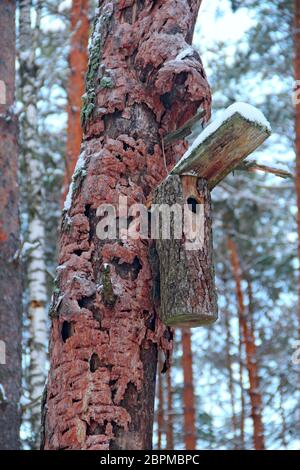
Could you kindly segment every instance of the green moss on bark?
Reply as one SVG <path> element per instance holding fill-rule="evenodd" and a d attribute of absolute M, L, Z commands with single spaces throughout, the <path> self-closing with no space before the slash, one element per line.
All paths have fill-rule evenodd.
<path fill-rule="evenodd" d="M 112 308 L 115 304 L 117 300 L 117 296 L 114 293 L 110 275 L 110 268 L 108 265 L 104 267 L 102 274 L 102 294 L 103 300 L 104 302 L 107 306 Z"/>
<path fill-rule="evenodd" d="M 101 65 L 102 53 L 101 55 L 102 48 L 108 34 L 110 20 L 113 13 L 113 5 L 108 5 L 106 9 L 103 9 L 101 16 L 96 16 L 94 23 L 93 32 L 91 40 L 91 45 L 89 49 L 89 60 L 88 69 L 86 77 L 86 92 L 83 98 L 83 104 L 81 114 L 81 124 L 84 129 L 93 114 L 96 104 L 96 97 L 97 85 L 103 88 L 111 88 L 113 84 L 112 80 L 108 77 L 101 78 Z"/>

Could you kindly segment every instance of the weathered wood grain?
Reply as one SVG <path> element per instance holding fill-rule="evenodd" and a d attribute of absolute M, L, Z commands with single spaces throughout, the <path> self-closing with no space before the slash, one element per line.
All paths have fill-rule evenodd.
<path fill-rule="evenodd" d="M 264 126 L 247 120 L 242 115 L 237 112 L 227 120 L 213 133 L 209 136 L 185 158 L 185 155 L 176 165 L 170 174 L 193 174 L 206 179 L 210 190 L 211 190 L 232 171 L 250 154 L 264 142 L 270 136 L 270 130 Z"/>
<path fill-rule="evenodd" d="M 217 318 L 217 300 L 214 277 L 214 270 L 212 258 L 213 248 L 211 222 L 211 208 L 210 193 L 206 181 L 197 177 L 172 175 L 168 177 L 155 191 L 153 203 L 158 206 L 152 206 L 154 212 L 162 204 L 172 205 L 177 204 L 183 207 L 191 197 L 198 207 L 202 205 L 202 211 L 198 210 L 202 217 L 203 227 L 200 245 L 188 250 L 186 244 L 189 237 L 188 233 L 183 231 L 181 239 L 173 239 L 175 215 L 171 220 L 171 239 L 157 238 L 156 247 L 159 259 L 160 271 L 160 317 L 165 324 L 180 327 L 196 327 L 213 323 Z M 191 222 L 195 214 L 191 211 Z"/>

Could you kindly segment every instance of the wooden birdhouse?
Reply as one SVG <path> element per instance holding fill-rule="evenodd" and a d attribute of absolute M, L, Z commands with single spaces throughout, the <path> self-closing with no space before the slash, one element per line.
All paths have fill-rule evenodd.
<path fill-rule="evenodd" d="M 160 281 L 160 303 L 159 310 L 162 321 L 167 325 L 181 327 L 195 327 L 213 323 L 218 317 L 217 298 L 214 275 L 211 205 L 210 191 L 227 175 L 239 166 L 244 159 L 268 138 L 271 132 L 269 124 L 260 111 L 249 105 L 238 103 L 228 108 L 222 117 L 208 126 L 198 137 L 167 177 L 154 192 L 152 208 L 152 217 L 158 221 L 158 234 L 156 234 L 156 248 L 159 259 Z M 166 230 L 169 222 L 170 230 Z"/>
<path fill-rule="evenodd" d="M 170 223 L 170 238 L 157 238 L 156 247 L 159 258 L 160 272 L 160 314 L 165 324 L 177 326 L 197 326 L 214 322 L 217 318 L 217 299 L 215 287 L 213 261 L 211 206 L 210 195 L 206 180 L 193 176 L 170 175 L 157 189 L 154 196 L 154 211 L 166 204 L 174 209 Z M 161 209 L 166 221 L 166 216 Z"/>

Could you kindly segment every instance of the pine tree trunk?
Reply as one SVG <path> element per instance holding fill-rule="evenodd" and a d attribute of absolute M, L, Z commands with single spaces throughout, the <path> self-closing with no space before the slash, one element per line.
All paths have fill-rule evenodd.
<path fill-rule="evenodd" d="M 300 0 L 294 0 L 294 76 L 296 84 L 296 94 L 297 100 L 295 103 L 295 142 L 296 164 L 296 174 L 295 178 L 296 194 L 298 212 L 297 213 L 298 239 L 298 259 L 300 264 L 300 93 L 299 95 L 300 87 Z M 298 337 L 300 340 L 300 267 L 298 270 L 298 303 L 297 307 L 298 327 Z M 300 375 L 299 373 L 298 396 L 298 400 L 300 405 Z M 297 420 L 300 421 L 300 411 L 298 410 Z"/>
<path fill-rule="evenodd" d="M 18 206 L 19 199 L 18 176 L 17 120 L 13 112 L 13 106 L 15 99 L 15 0 L 1 0 L 0 5 L 0 25 L 1 37 L 0 60 L 0 215 L 0 289 L 1 293 L 0 316 L 0 450 L 15 450 L 19 448 L 20 409 L 19 405 L 21 385 L 21 281 L 19 257 L 15 256 L 20 248 L 20 232 Z"/>
<path fill-rule="evenodd" d="M 225 319 L 226 337 L 226 343 L 225 347 L 227 368 L 229 377 L 229 390 L 231 406 L 231 413 L 232 428 L 234 439 L 234 447 L 237 448 L 237 430 L 238 428 L 237 423 L 237 419 L 235 407 L 235 403 L 236 401 L 235 396 L 235 392 L 233 372 L 232 368 L 231 347 L 231 333 L 230 324 L 229 311 L 226 305 L 224 315 Z"/>
<path fill-rule="evenodd" d="M 281 427 L 280 438 L 282 443 L 283 449 L 287 449 L 288 447 L 288 441 L 287 437 L 288 431 L 287 427 L 286 414 L 284 406 L 285 403 L 284 390 L 283 390 L 285 382 L 284 376 L 282 376 L 280 381 L 279 392 L 279 412 L 281 420 Z"/>
<path fill-rule="evenodd" d="M 247 307 L 249 320 L 250 327 L 253 332 L 255 331 L 254 314 L 254 313 L 253 292 L 251 278 L 250 280 L 247 276 L 246 282 L 247 280 L 247 284 L 248 304 L 248 309 Z"/>
<path fill-rule="evenodd" d="M 40 432 L 41 408 L 41 399 L 46 379 L 47 349 L 48 338 L 46 305 L 47 301 L 46 276 L 46 266 L 44 249 L 45 245 L 45 234 L 43 196 L 43 178 L 45 173 L 41 151 L 38 144 L 37 86 L 36 43 L 39 25 L 40 3 L 36 6 L 36 30 L 31 27 L 31 0 L 20 0 L 19 32 L 20 36 L 20 77 L 21 97 L 24 108 L 21 121 L 22 151 L 26 169 L 26 182 L 27 208 L 29 216 L 28 227 L 28 241 L 32 247 L 27 264 L 28 302 L 28 314 L 30 322 L 30 362 L 29 377 L 30 399 L 33 404 L 31 408 L 31 419 L 33 439 L 38 444 Z"/>
<path fill-rule="evenodd" d="M 167 372 L 167 408 L 168 412 L 167 417 L 167 422 L 166 443 L 166 449 L 169 450 L 174 450 L 174 440 L 173 419 L 173 401 L 172 380 L 171 370 L 170 368 Z"/>
<path fill-rule="evenodd" d="M 298 258 L 300 264 L 300 96 L 299 92 L 300 88 L 300 0 L 294 0 L 294 73 L 298 100 L 295 104 L 295 136 L 296 134 L 295 142 L 296 164 L 296 175 L 295 179 L 297 203 L 298 211 L 297 215 L 298 235 Z M 300 268 L 298 274 L 298 306 L 297 310 L 298 314 L 298 336 L 300 340 Z"/>
<path fill-rule="evenodd" d="M 240 415 L 240 449 L 243 450 L 245 449 L 245 406 L 244 383 L 244 377 L 243 370 L 244 372 L 243 357 L 243 334 L 241 326 L 239 321 L 238 333 L 239 331 L 238 343 L 239 365 L 239 375 L 240 397 L 240 404 L 241 408 Z"/>
<path fill-rule="evenodd" d="M 85 86 L 85 74 L 87 70 L 88 58 L 88 51 L 87 51 L 89 31 L 89 20 L 88 16 L 89 8 L 89 0 L 73 0 L 71 8 L 71 35 L 69 61 L 70 74 L 68 80 L 68 90 L 67 88 L 68 104 L 67 108 L 68 118 L 65 171 L 63 193 L 63 201 L 65 200 L 80 150 L 82 138 L 82 129 L 80 121 L 81 104 Z"/>
<path fill-rule="evenodd" d="M 183 392 L 184 421 L 184 434 L 185 450 L 195 450 L 197 441 L 196 436 L 195 411 L 195 399 L 193 379 L 192 357 L 191 338 L 191 331 L 188 329 L 182 329 L 182 364 L 184 377 Z"/>
<path fill-rule="evenodd" d="M 163 382 L 163 377 L 161 372 L 163 367 L 163 362 L 161 356 L 161 354 L 159 354 L 158 367 L 158 403 L 157 424 L 158 428 L 157 432 L 158 436 L 158 444 L 157 446 L 158 450 L 162 450 L 162 438 L 164 426 L 165 419 L 164 414 L 164 403 Z"/>
<path fill-rule="evenodd" d="M 117 206 L 120 195 L 129 197 L 129 203 L 145 203 L 152 191 L 166 175 L 164 155 L 170 168 L 182 155 L 187 144 L 180 141 L 163 154 L 160 136 L 177 128 L 192 116 L 201 105 L 210 113 L 210 92 L 198 53 L 191 50 L 181 60 L 172 60 L 190 44 L 201 0 L 192 0 L 188 9 L 185 0 L 144 1 L 140 2 L 122 0 L 114 3 L 104 0 L 99 3 L 91 44 L 86 86 L 87 90 L 81 115 L 84 132 L 82 150 L 67 201 L 61 230 L 58 273 L 51 311 L 52 325 L 50 349 L 51 363 L 44 414 L 44 449 L 150 449 L 152 445 L 152 431 L 158 344 L 167 354 L 172 344 L 172 335 L 158 320 L 152 295 L 152 276 L 150 264 L 149 243 L 145 240 L 104 240 L 97 237 L 96 228 L 100 218 L 95 214 L 99 206 L 109 203 Z"/>
<path fill-rule="evenodd" d="M 251 414 L 253 421 L 254 435 L 253 437 L 255 450 L 264 450 L 264 432 L 262 418 L 262 399 L 260 389 L 257 361 L 257 353 L 254 334 L 245 314 L 245 310 L 243 294 L 241 284 L 242 280 L 241 269 L 236 244 L 232 239 L 228 239 L 228 247 L 231 257 L 232 270 L 236 284 L 236 290 L 239 314 L 239 319 L 243 335 L 243 341 L 245 346 L 246 356 L 246 362 L 249 378 L 249 392 L 251 404 Z"/>

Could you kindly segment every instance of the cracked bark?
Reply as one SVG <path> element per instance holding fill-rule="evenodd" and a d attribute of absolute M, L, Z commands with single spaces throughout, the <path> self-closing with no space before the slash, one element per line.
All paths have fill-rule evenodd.
<path fill-rule="evenodd" d="M 82 112 L 84 135 L 81 151 L 83 166 L 75 171 L 71 204 L 63 218 L 60 242 L 58 275 L 51 308 L 52 324 L 50 347 L 51 365 L 43 415 L 43 449 L 150 449 L 152 445 L 152 432 L 157 354 L 158 347 L 164 350 L 168 367 L 173 334 L 159 321 L 152 296 L 152 275 L 149 257 L 149 243 L 144 240 L 99 240 L 96 234 L 97 217 L 96 210 L 103 202 L 117 205 L 119 195 L 128 196 L 128 206 L 133 203 L 145 203 L 150 193 L 165 177 L 165 165 L 161 142 L 162 136 L 180 126 L 194 114 L 201 105 L 206 111 L 206 120 L 210 113 L 210 92 L 199 55 L 195 52 L 181 60 L 176 60 L 177 54 L 189 45 L 201 1 L 113 1 L 100 1 L 92 37 L 87 78 L 87 91 Z M 170 169 L 188 147 L 184 141 L 179 141 L 167 150 L 165 157 Z M 103 302 L 102 274 L 108 267 L 112 289 L 116 297 L 114 303 Z"/>
<path fill-rule="evenodd" d="M 20 248 L 20 232 L 18 208 L 19 196 L 17 172 L 18 172 L 17 121 L 13 111 L 15 88 L 15 2 L 11 0 L 2 0 L 0 4 L 0 29 L 1 33 L 0 66 L 0 83 L 1 87 L 0 114 L 0 212 L 0 289 L 1 293 L 0 314 L 0 427 L 0 450 L 15 450 L 19 448 L 20 411 L 19 406 L 21 383 L 21 281 L 19 257 L 15 256 Z"/>

